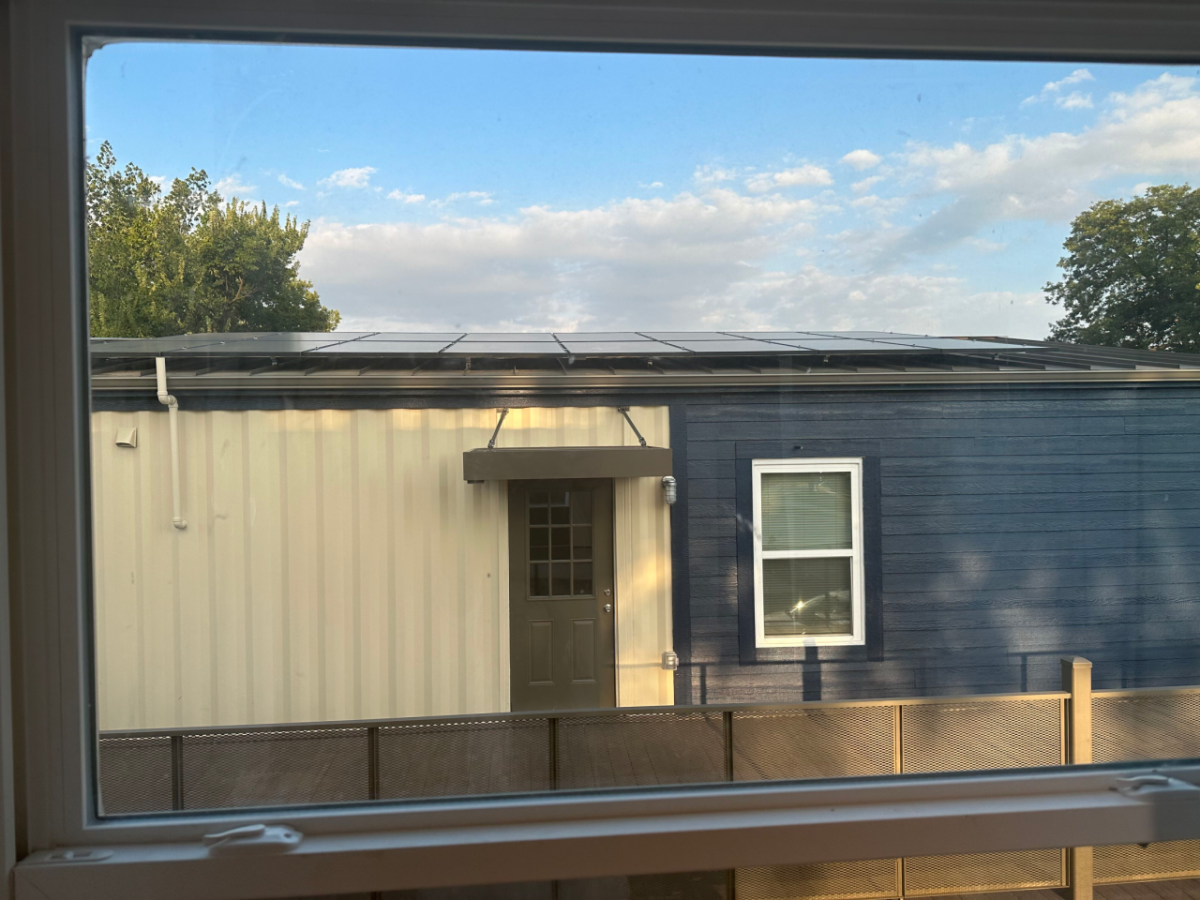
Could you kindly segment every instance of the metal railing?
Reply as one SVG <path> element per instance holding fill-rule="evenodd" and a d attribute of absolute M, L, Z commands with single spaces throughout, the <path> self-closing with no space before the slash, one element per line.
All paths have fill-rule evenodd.
<path fill-rule="evenodd" d="M 1091 692 L 1090 662 L 1065 659 L 1062 692 L 811 702 L 801 704 L 659 707 L 255 726 L 143 730 L 101 733 L 99 746 L 101 808 L 111 815 L 210 809 L 367 802 L 626 787 L 1028 767 L 1093 761 L 1111 761 L 1200 755 L 1200 687 Z M 1093 863 L 1091 849 L 1059 850 L 738 870 L 732 877 L 738 898 L 791 896 L 826 900 L 1070 886 L 1079 900 L 1089 895 Z M 1096 881 L 1114 882 L 1200 875 L 1200 841 L 1143 848 L 1103 848 L 1094 854 Z"/>

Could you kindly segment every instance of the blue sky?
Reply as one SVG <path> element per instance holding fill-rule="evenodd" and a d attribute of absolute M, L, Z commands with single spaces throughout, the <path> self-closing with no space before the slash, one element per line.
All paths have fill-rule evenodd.
<path fill-rule="evenodd" d="M 300 271 L 343 316 L 344 330 L 558 330 L 826 328 L 1043 336 L 1056 311 L 1041 298 L 1073 216 L 1102 197 L 1130 196 L 1149 183 L 1196 181 L 1200 166 L 1200 84 L 1194 67 L 919 61 L 830 60 L 140 42 L 108 45 L 91 56 L 87 73 L 88 149 L 110 140 L 119 158 L 166 180 L 203 167 L 225 195 L 275 204 L 313 224 Z"/>

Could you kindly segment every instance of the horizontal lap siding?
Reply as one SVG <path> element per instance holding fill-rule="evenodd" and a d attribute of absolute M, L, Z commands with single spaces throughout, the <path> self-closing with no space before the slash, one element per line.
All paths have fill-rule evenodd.
<path fill-rule="evenodd" d="M 678 410 L 686 414 L 691 647 L 688 670 L 693 699 L 706 702 L 782 702 L 838 698 L 1056 689 L 1060 655 L 1080 654 L 1094 660 L 1096 687 L 1200 683 L 1200 435 L 1200 389 L 1167 385 L 1131 387 L 1038 387 L 849 391 L 810 394 L 694 397 Z M 740 658 L 738 640 L 738 460 L 793 453 L 880 458 L 884 636 L 882 658 L 870 660 L 862 649 L 820 649 L 815 658 L 798 649 L 788 660 L 753 663 Z"/>

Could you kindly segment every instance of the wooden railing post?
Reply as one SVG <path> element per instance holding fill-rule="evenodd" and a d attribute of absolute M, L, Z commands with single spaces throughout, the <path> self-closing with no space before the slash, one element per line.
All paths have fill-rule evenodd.
<path fill-rule="evenodd" d="M 1092 735 L 1092 663 L 1081 656 L 1061 659 L 1063 690 L 1071 693 L 1066 708 L 1066 762 L 1072 764 L 1085 764 L 1093 762 Z M 1071 848 L 1067 853 L 1067 882 L 1070 900 L 1093 900 L 1093 849 L 1089 847 Z"/>

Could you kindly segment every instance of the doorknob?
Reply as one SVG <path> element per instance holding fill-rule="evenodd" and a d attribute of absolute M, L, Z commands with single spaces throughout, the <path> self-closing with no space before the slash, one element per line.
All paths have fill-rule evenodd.
<path fill-rule="evenodd" d="M 606 603 L 603 608 L 605 613 L 612 613 L 613 607 L 611 603 Z"/>

